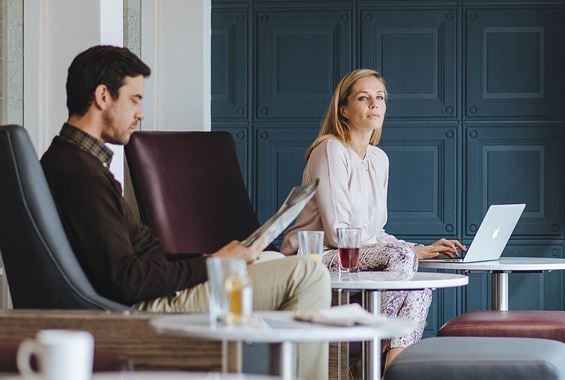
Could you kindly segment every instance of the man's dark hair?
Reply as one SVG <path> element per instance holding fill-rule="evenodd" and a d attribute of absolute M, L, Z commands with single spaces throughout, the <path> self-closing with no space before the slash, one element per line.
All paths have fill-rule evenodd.
<path fill-rule="evenodd" d="M 97 86 L 102 84 L 107 86 L 112 98 L 116 99 L 126 76 L 133 77 L 141 75 L 148 77 L 151 71 L 149 67 L 127 48 L 101 45 L 89 48 L 76 56 L 69 67 L 66 85 L 67 97 L 67 105 L 69 116 L 76 115 L 81 116 L 86 113 L 93 99 L 93 95 Z"/>

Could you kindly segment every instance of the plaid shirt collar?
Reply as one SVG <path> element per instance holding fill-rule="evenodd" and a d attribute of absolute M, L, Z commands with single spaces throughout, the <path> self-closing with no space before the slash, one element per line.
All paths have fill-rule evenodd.
<path fill-rule="evenodd" d="M 65 123 L 62 128 L 59 135 L 62 138 L 67 141 L 77 145 L 85 151 L 91 154 L 101 161 L 104 167 L 109 168 L 112 159 L 113 153 L 104 143 L 87 133 L 67 123 Z"/>

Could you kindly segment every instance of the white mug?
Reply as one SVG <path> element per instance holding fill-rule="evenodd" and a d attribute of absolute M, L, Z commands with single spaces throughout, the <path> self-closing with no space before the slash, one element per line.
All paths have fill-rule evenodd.
<path fill-rule="evenodd" d="M 64 379 L 81 380 L 91 380 L 93 365 L 94 339 L 90 332 L 83 331 L 61 330 L 42 330 L 37 333 L 35 341 L 30 339 L 23 341 L 19 348 L 17 356 L 17 366 L 24 379 L 60 380 Z M 34 354 L 37 358 L 39 372 L 31 368 L 30 360 Z"/>

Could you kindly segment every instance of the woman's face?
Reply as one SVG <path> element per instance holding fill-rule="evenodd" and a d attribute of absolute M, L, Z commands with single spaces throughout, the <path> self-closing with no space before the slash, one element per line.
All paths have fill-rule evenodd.
<path fill-rule="evenodd" d="M 352 130 L 365 131 L 369 132 L 382 127 L 386 111 L 385 94 L 385 88 L 382 82 L 374 76 L 370 76 L 359 79 L 353 86 L 352 91 L 347 100 L 347 105 L 340 108 L 341 116 L 347 119 L 349 125 Z"/>

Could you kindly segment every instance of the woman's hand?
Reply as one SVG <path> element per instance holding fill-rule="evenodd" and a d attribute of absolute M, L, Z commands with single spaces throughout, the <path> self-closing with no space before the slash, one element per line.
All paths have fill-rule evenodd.
<path fill-rule="evenodd" d="M 450 240 L 443 238 L 430 245 L 424 246 L 422 245 L 413 247 L 418 259 L 427 259 L 436 257 L 441 254 L 446 255 L 450 257 L 457 257 L 460 251 L 467 251 L 466 246 L 462 245 L 458 240 Z"/>

